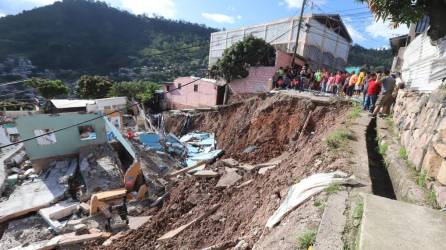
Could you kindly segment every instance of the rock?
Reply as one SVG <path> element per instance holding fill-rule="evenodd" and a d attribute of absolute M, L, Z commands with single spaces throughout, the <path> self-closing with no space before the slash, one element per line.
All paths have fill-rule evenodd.
<path fill-rule="evenodd" d="M 216 186 L 217 187 L 222 187 L 226 188 L 232 186 L 242 178 L 243 177 L 233 171 L 232 171 L 224 174 L 219 180 Z"/>
<path fill-rule="evenodd" d="M 438 183 L 436 183 L 433 185 L 433 189 L 435 193 L 437 202 L 438 204 L 441 208 L 445 208 L 446 206 L 446 186 L 444 186 Z"/>
<path fill-rule="evenodd" d="M 429 147 L 429 148 L 424 157 L 424 159 L 422 165 L 422 169 L 424 169 L 429 177 L 436 178 L 438 174 L 442 161 L 442 160 L 441 156 L 437 154 L 433 147 Z"/>
<path fill-rule="evenodd" d="M 440 168 L 436 177 L 436 178 L 441 184 L 446 185 L 446 160 L 442 160 L 442 162 Z"/>
<path fill-rule="evenodd" d="M 446 158 L 446 144 L 442 143 L 437 143 L 433 144 L 433 146 L 435 150 L 442 158 Z"/>
<path fill-rule="evenodd" d="M 253 179 L 251 179 L 242 183 L 236 187 L 237 189 L 242 188 L 249 185 L 252 181 L 253 183 Z"/>
<path fill-rule="evenodd" d="M 259 169 L 258 173 L 262 175 L 264 175 L 267 171 L 272 169 L 276 167 L 278 165 L 274 165 L 272 166 L 266 167 Z"/>

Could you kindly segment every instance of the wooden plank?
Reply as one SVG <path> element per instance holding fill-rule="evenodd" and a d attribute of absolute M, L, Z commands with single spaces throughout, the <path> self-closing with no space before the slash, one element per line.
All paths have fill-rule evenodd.
<path fill-rule="evenodd" d="M 171 173 L 167 176 L 175 176 L 181 174 L 182 174 L 189 171 L 202 166 L 203 165 L 207 165 L 204 163 L 200 163 L 202 164 L 198 164 L 194 166 L 183 168 L 177 171 Z"/>
<path fill-rule="evenodd" d="M 130 190 L 133 189 L 135 182 L 138 176 L 141 172 L 141 168 L 140 163 L 141 162 L 135 161 L 127 170 L 124 177 L 124 181 L 126 189 Z"/>
<path fill-rule="evenodd" d="M 214 213 L 220 206 L 219 204 L 216 204 L 208 210 L 203 214 L 197 218 L 186 224 L 179 227 L 164 234 L 159 238 L 156 240 L 159 241 L 170 239 L 178 235 L 186 229 L 188 228 L 195 223 L 199 222 L 210 215 Z"/>
<path fill-rule="evenodd" d="M 124 188 L 120 188 L 122 189 L 118 189 L 107 191 L 101 192 L 93 194 L 93 196 L 96 196 L 99 201 L 104 201 L 116 199 L 125 197 L 127 190 Z M 91 206 L 91 203 L 90 204 Z"/>

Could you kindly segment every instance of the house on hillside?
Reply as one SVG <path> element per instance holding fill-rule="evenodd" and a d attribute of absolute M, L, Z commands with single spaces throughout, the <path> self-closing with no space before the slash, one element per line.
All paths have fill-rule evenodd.
<path fill-rule="evenodd" d="M 297 54 L 306 60 L 307 63 L 313 68 L 319 68 L 323 67 L 334 70 L 338 69 L 342 70 L 346 64 L 352 40 L 346 27 L 339 14 L 311 14 L 303 17 L 303 25 L 300 32 L 297 50 Z M 272 22 L 236 29 L 211 33 L 210 43 L 209 67 L 215 64 L 218 59 L 222 57 L 224 50 L 249 35 L 263 39 L 275 47 L 277 51 L 280 51 L 289 55 L 293 53 L 296 43 L 296 38 L 298 27 L 299 17 L 292 17 Z M 284 64 L 279 66 L 290 65 L 291 59 Z"/>
<path fill-rule="evenodd" d="M 168 82 L 163 84 L 163 89 L 166 93 L 164 99 L 165 104 L 164 109 L 180 109 L 215 106 L 223 104 L 225 89 L 225 83 L 217 80 L 192 77 L 179 77 L 174 80 L 174 82 Z"/>

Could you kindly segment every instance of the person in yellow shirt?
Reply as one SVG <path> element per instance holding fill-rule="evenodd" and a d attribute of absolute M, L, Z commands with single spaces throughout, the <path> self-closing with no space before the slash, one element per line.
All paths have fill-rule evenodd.
<path fill-rule="evenodd" d="M 360 71 L 359 75 L 358 76 L 357 80 L 355 84 L 355 96 L 358 96 L 359 98 L 361 91 L 362 93 L 362 89 L 365 81 L 365 77 L 366 75 L 364 71 Z"/>
<path fill-rule="evenodd" d="M 352 96 L 354 91 L 355 85 L 358 79 L 358 74 L 357 76 L 356 72 L 353 72 L 353 73 L 350 78 L 349 83 L 348 89 L 347 91 L 347 95 L 351 97 Z"/>

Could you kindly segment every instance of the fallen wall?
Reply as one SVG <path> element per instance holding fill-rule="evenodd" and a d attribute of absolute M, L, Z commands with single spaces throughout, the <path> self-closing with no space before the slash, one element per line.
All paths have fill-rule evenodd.
<path fill-rule="evenodd" d="M 397 131 L 400 137 L 400 142 L 407 152 L 408 159 L 414 166 L 417 171 L 426 175 L 426 179 L 434 182 L 426 182 L 433 187 L 436 194 L 440 206 L 446 207 L 446 192 L 446 107 L 445 103 L 446 99 L 446 91 L 440 90 L 430 93 L 423 93 L 412 90 L 400 90 L 394 108 L 394 120 Z"/>

